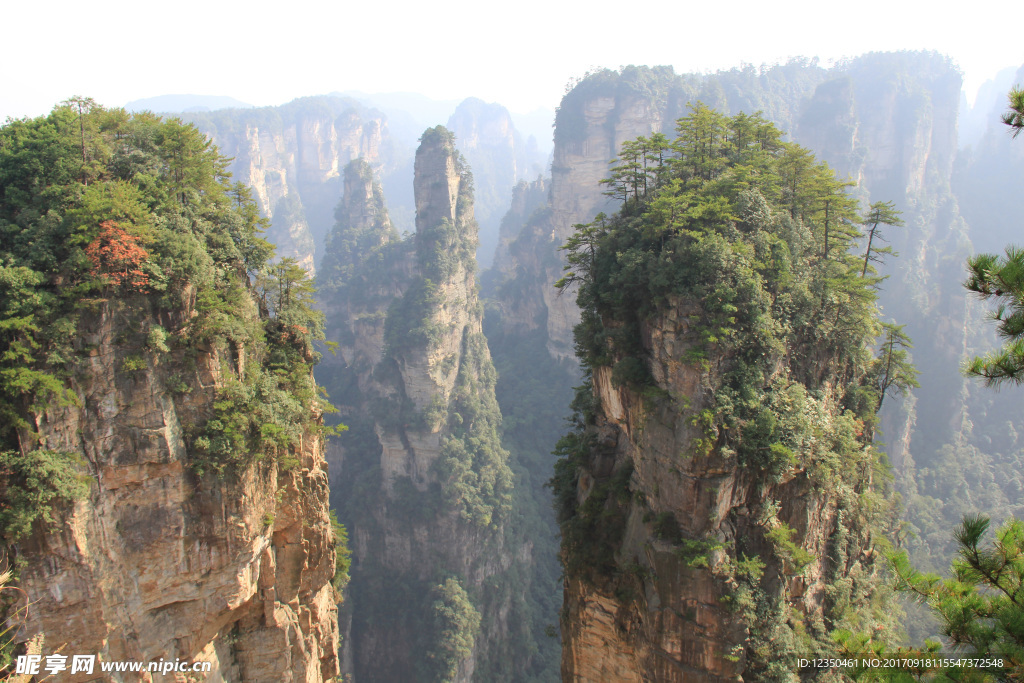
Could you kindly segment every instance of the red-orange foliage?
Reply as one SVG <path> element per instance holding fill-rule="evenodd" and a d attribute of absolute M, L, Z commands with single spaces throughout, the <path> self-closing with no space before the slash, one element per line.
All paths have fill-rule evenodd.
<path fill-rule="evenodd" d="M 108 220 L 100 223 L 101 233 L 86 247 L 86 254 L 94 266 L 90 275 L 106 278 L 110 284 L 134 291 L 142 291 L 148 284 L 148 275 L 139 269 L 140 264 L 149 258 L 148 252 L 138 244 L 140 238 L 127 232 L 117 222 Z"/>

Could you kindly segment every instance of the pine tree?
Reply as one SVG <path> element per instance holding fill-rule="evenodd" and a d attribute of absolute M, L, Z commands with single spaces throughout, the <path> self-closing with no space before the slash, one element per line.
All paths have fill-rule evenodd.
<path fill-rule="evenodd" d="M 958 556 L 952 564 L 952 579 L 944 580 L 933 574 L 921 574 L 911 566 L 905 553 L 894 556 L 891 560 L 898 588 L 929 604 L 939 617 L 941 632 L 956 652 L 974 658 L 1002 660 L 1001 666 L 989 666 L 973 673 L 979 674 L 986 670 L 997 675 L 997 680 L 1018 680 L 1024 669 L 1024 522 L 1012 519 L 996 531 L 995 541 L 987 547 L 982 546 L 982 540 L 990 526 L 990 519 L 979 515 L 968 515 L 954 532 L 958 546 Z M 959 680 L 968 672 L 956 667 L 943 672 Z"/>
<path fill-rule="evenodd" d="M 1009 110 L 1002 117 L 1003 123 L 1011 127 L 1012 131 L 1012 135 L 1015 139 L 1024 128 L 1024 89 L 1014 87 L 1010 92 L 1008 96 L 1009 104 Z"/>
<path fill-rule="evenodd" d="M 1006 248 L 1004 257 L 991 254 L 979 254 L 968 260 L 969 277 L 963 285 L 984 300 L 995 299 L 996 307 L 989 316 L 998 323 L 997 333 L 1008 341 L 1002 348 L 985 356 L 972 358 L 964 367 L 967 374 L 984 378 L 988 386 L 996 386 L 1005 382 L 1024 383 L 1024 250 L 1011 246 Z"/>
<path fill-rule="evenodd" d="M 891 247 L 872 247 L 875 240 L 886 241 L 880 229 L 881 224 L 896 227 L 901 227 L 905 224 L 900 217 L 902 212 L 896 210 L 893 202 L 875 202 L 871 204 L 868 212 L 864 217 L 862 223 L 868 228 L 868 241 L 864 257 L 862 272 L 861 276 L 866 278 L 869 262 L 880 262 L 882 254 L 895 255 Z"/>
<path fill-rule="evenodd" d="M 909 351 L 912 347 L 910 339 L 903 331 L 903 326 L 883 322 L 884 338 L 873 368 L 874 382 L 878 392 L 878 400 L 876 412 L 880 410 L 885 397 L 891 390 L 903 396 L 911 388 L 916 388 L 920 386 L 917 380 L 918 373 L 910 360 Z"/>
<path fill-rule="evenodd" d="M 678 135 L 672 146 L 679 156 L 677 163 L 682 171 L 680 175 L 686 180 L 698 180 L 709 181 L 715 179 L 727 165 L 727 153 L 731 148 L 728 135 L 728 117 L 698 101 L 696 105 L 690 105 L 690 113 L 678 120 L 676 128 Z"/>

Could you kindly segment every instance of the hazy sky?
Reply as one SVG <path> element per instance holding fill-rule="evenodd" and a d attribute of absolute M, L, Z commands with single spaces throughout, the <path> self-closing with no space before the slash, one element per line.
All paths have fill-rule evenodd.
<path fill-rule="evenodd" d="M 1017 19 L 1005 10 L 961 6 L 962 14 L 943 13 L 938 3 L 861 0 L 852 4 L 737 0 L 727 3 L 604 1 L 564 3 L 557 0 L 525 0 L 487 5 L 479 2 L 372 2 L 364 0 L 223 3 L 216 0 L 182 0 L 171 4 L 113 0 L 31 2 L 7 0 L 3 13 L 6 30 L 0 48 L 3 70 L 0 92 L 0 118 L 45 114 L 56 102 L 74 95 L 88 96 L 110 106 L 162 94 L 226 95 L 258 105 L 279 104 L 298 96 L 344 90 L 418 92 L 441 100 L 477 96 L 517 111 L 556 106 L 569 80 L 594 66 L 673 64 L 677 72 L 716 70 L 740 65 L 782 62 L 793 56 L 819 57 L 824 63 L 874 50 L 929 49 L 951 55 L 965 73 L 968 95 L 1001 68 L 1024 63 Z"/>

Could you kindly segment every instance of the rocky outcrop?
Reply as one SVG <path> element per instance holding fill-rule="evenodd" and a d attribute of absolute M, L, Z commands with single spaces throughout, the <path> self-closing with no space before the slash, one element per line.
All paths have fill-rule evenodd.
<path fill-rule="evenodd" d="M 966 297 L 961 285 L 963 265 L 969 252 L 967 227 L 959 215 L 949 186 L 957 145 L 957 112 L 962 79 L 950 61 L 937 55 L 903 53 L 864 56 L 817 88 L 797 127 L 797 136 L 838 170 L 856 181 L 860 195 L 871 200 L 890 199 L 903 211 L 907 229 L 890 230 L 886 236 L 899 256 L 882 266 L 882 274 L 891 277 L 880 296 L 885 315 L 904 325 L 916 345 L 914 357 L 922 376 L 923 391 L 917 392 L 916 405 L 893 406 L 885 415 L 884 433 L 906 434 L 908 438 L 890 440 L 888 453 L 900 472 L 912 468 L 912 450 L 923 455 L 936 448 L 939 435 L 948 443 L 960 440 L 966 381 L 958 371 L 965 347 Z"/>
<path fill-rule="evenodd" d="M 391 172 L 401 165 L 401 155 L 389 138 L 386 119 L 379 112 L 365 109 L 353 100 L 326 96 L 299 99 L 280 107 L 183 114 L 185 118 L 209 136 L 224 155 L 232 159 L 229 168 L 235 179 L 251 187 L 263 214 L 273 220 L 270 234 L 278 248 L 279 255 L 295 258 L 311 273 L 320 259 L 324 241 L 332 223 L 332 210 L 341 190 L 343 167 L 353 159 L 362 158 L 376 167 Z"/>
<path fill-rule="evenodd" d="M 1012 434 L 1024 425 L 1019 416 L 1001 411 L 998 400 L 976 381 L 961 375 L 959 368 L 966 357 L 988 351 L 998 345 L 984 321 L 984 307 L 971 302 L 962 286 L 965 261 L 972 250 L 999 249 L 1014 238 L 992 227 L 1006 225 L 1005 216 L 1014 215 L 1017 194 L 1007 183 L 1014 173 L 997 162 L 1000 155 L 1021 155 L 1002 130 L 992 130 L 995 155 L 978 158 L 985 145 L 957 159 L 957 115 L 962 78 L 950 60 L 934 53 L 869 54 L 850 63 L 847 69 L 819 87 L 796 128 L 798 138 L 810 141 L 835 168 L 857 180 L 864 200 L 891 199 L 903 212 L 906 228 L 886 232 L 897 256 L 880 267 L 880 274 L 888 276 L 879 293 L 884 316 L 901 324 L 914 342 L 913 359 L 920 373 L 921 388 L 911 398 L 887 404 L 881 426 L 905 507 L 904 518 L 914 535 L 907 544 L 916 567 L 944 572 L 957 548 L 950 532 L 966 513 L 982 512 L 997 518 L 1024 513 L 1020 505 L 1021 477 L 1009 454 L 1016 447 L 994 435 Z M 911 636 L 918 641 L 936 632 L 921 619 L 908 619 Z"/>
<path fill-rule="evenodd" d="M 85 369 L 75 384 L 78 406 L 50 409 L 38 416 L 35 426 L 47 448 L 79 455 L 93 481 L 88 499 L 78 502 L 58 532 L 33 535 L 19 547 L 27 563 L 19 579 L 30 606 L 25 631 L 44 633 L 43 653 L 98 654 L 101 660 L 191 660 L 212 662 L 211 681 L 288 681 L 310 683 L 324 681 L 338 674 L 336 594 L 330 582 L 335 572 L 334 538 L 328 517 L 328 482 L 320 434 L 308 431 L 286 459 L 255 464 L 223 477 L 197 477 L 190 468 L 186 437 L 208 410 L 217 388 L 239 371 L 232 356 L 211 349 L 199 350 L 193 365 L 182 363 L 181 353 L 166 354 L 125 347 L 126 330 L 171 322 L 152 318 L 138 296 L 126 300 L 103 300 L 80 322 L 77 346 L 87 353 Z M 143 369 L 125 363 L 130 355 L 145 360 Z M 121 674 L 110 680 L 151 680 L 132 674 Z M 79 675 L 65 680 L 97 680 Z M 174 374 L 175 390 L 167 388 Z M 292 459 L 290 468 L 277 464 Z"/>
<path fill-rule="evenodd" d="M 550 233 L 558 244 L 562 244 L 572 233 L 574 224 L 590 222 L 600 211 L 613 211 L 611 200 L 602 194 L 605 188 L 599 182 L 608 176 L 610 159 L 616 156 L 623 142 L 661 130 L 668 112 L 659 103 L 639 94 L 627 94 L 623 97 L 602 94 L 571 103 L 577 110 L 571 124 L 567 113 L 556 118 L 555 148 L 552 169 L 549 225 Z M 572 329 L 579 319 L 572 291 L 561 292 L 550 286 L 542 288 L 544 303 L 547 309 L 548 349 L 555 358 L 564 359 L 573 358 Z M 550 262 L 544 280 L 552 284 L 562 276 L 560 264 L 552 269 Z M 558 130 L 559 118 L 564 126 Z"/>
<path fill-rule="evenodd" d="M 729 360 L 711 357 L 705 367 L 683 361 L 700 345 L 697 324 L 702 309 L 694 302 L 675 301 L 641 330 L 657 392 L 666 398 L 653 398 L 616 383 L 608 366 L 594 368 L 592 390 L 597 413 L 587 433 L 588 453 L 571 456 L 580 464 L 574 489 L 575 518 L 563 527 L 563 560 L 566 578 L 563 617 L 563 681 L 595 683 L 602 681 L 693 681 L 778 680 L 779 672 L 793 666 L 793 653 L 812 653 L 816 647 L 806 633 L 822 636 L 833 628 L 838 594 L 869 602 L 879 569 L 871 531 L 849 506 L 860 492 L 869 495 L 867 480 L 825 484 L 812 468 L 798 468 L 776 479 L 736 462 L 736 453 L 710 445 L 714 438 L 699 416 L 712 414 Z M 838 398 L 829 387 L 812 409 L 830 430 L 838 417 Z M 790 529 L 796 546 L 788 549 L 774 534 Z M 807 565 L 795 556 L 807 552 Z"/>
<path fill-rule="evenodd" d="M 863 632 L 883 643 L 893 638 L 895 610 L 883 610 L 878 543 L 894 513 L 883 476 L 885 465 L 870 441 L 879 398 L 867 368 L 876 310 L 849 302 L 871 300 L 871 283 L 851 264 L 820 257 L 829 233 L 808 208 L 820 201 L 814 196 L 783 206 L 773 189 L 721 190 L 755 156 L 764 162 L 765 174 L 784 173 L 783 160 L 801 152 L 793 145 L 772 155 L 756 143 L 718 154 L 723 170 L 708 180 L 687 169 L 685 156 L 670 182 L 591 229 L 581 230 L 571 252 L 584 311 L 574 337 L 588 380 L 574 400 L 574 429 L 559 442 L 553 485 L 561 528 L 565 587 L 562 674 L 567 681 L 670 681 L 794 680 L 799 656 L 835 652 L 837 632 Z M 718 219 L 665 218 L 682 206 L 716 201 L 729 208 Z M 849 285 L 850 299 L 838 297 L 840 278 Z M 785 253 L 784 267 L 760 267 Z M 682 148 L 701 138 L 687 129 Z M 719 125 L 734 134 L 733 121 L 722 116 Z M 675 194 L 681 182 L 690 193 Z"/>
<path fill-rule="evenodd" d="M 570 361 L 574 358 L 572 330 L 580 318 L 571 291 L 561 293 L 552 286 L 562 276 L 563 261 L 556 251 L 572 233 L 576 224 L 590 222 L 598 212 L 614 212 L 614 201 L 604 195 L 600 180 L 609 175 L 609 160 L 616 156 L 623 142 L 659 131 L 673 138 L 675 120 L 687 112 L 687 103 L 701 101 L 731 113 L 762 110 L 784 129 L 790 128 L 799 109 L 798 102 L 812 92 L 825 71 L 800 62 L 758 71 L 750 67 L 705 77 L 674 74 L 670 67 L 625 67 L 621 73 L 606 70 L 589 75 L 564 97 L 556 118 L 548 213 L 534 217 L 529 226 L 531 247 L 522 246 L 522 252 L 547 255 L 543 258 L 528 257 L 521 264 L 515 254 L 508 255 L 509 264 L 495 263 L 496 267 L 516 274 L 517 284 L 510 292 L 532 285 L 542 297 L 543 306 L 530 302 L 531 311 L 523 310 L 513 318 L 533 317 L 533 326 L 546 325 L 549 353 L 556 359 Z M 522 306 L 522 296 L 501 303 L 508 310 Z"/>
<path fill-rule="evenodd" d="M 351 160 L 362 159 L 371 165 L 389 195 L 395 222 L 401 230 L 412 230 L 415 211 L 411 189 L 415 138 L 400 125 L 393 132 L 385 115 L 350 98 L 335 96 L 302 98 L 278 107 L 185 113 L 180 115 L 208 135 L 231 161 L 229 168 L 235 179 L 251 187 L 263 213 L 273 224 L 267 237 L 278 246 L 278 254 L 297 259 L 311 274 L 326 254 L 324 244 L 334 222 L 333 209 L 342 191 L 342 170 Z M 476 172 L 476 204 L 480 224 L 479 257 L 488 266 L 495 250 L 500 219 L 509 203 L 512 187 L 521 180 L 540 176 L 544 162 L 535 145 L 524 143 L 505 107 L 470 98 L 462 102 L 448 120 L 458 145 Z"/>
<path fill-rule="evenodd" d="M 514 126 L 509 112 L 500 104 L 484 102 L 476 98 L 469 98 L 460 103 L 446 124 L 456 137 L 456 145 L 473 170 L 476 216 L 479 226 L 479 246 L 477 258 L 483 268 L 490 267 L 499 239 L 500 221 L 512 198 L 513 188 L 520 182 L 536 178 L 543 173 L 543 161 L 535 146 L 528 146 Z"/>
<path fill-rule="evenodd" d="M 337 264 L 319 275 L 332 284 L 320 294 L 333 320 L 330 335 L 340 342 L 339 358 L 324 365 L 323 380 L 336 399 L 349 430 L 331 445 L 341 516 L 351 531 L 355 561 L 351 585 L 351 637 L 344 656 L 356 681 L 430 680 L 507 680 L 529 664 L 529 658 L 512 660 L 522 628 L 516 621 L 515 579 L 530 562 L 530 545 L 506 529 L 513 503 L 513 478 L 499 435 L 500 416 L 494 396 L 495 375 L 481 327 L 482 308 L 477 300 L 474 253 L 477 247 L 471 177 L 449 131 L 440 127 L 424 132 L 415 165 L 416 235 L 398 241 L 386 219 L 378 188 L 366 168 L 346 170 L 346 189 L 325 263 Z"/>
<path fill-rule="evenodd" d="M 827 70 L 803 61 L 765 69 L 743 68 L 708 76 L 676 75 L 663 68 L 628 67 L 620 73 L 600 72 L 583 79 L 564 99 L 556 122 L 555 153 L 547 218 L 540 211 L 522 232 L 519 246 L 502 254 L 503 290 L 497 290 L 503 316 L 527 329 L 546 327 L 550 355 L 571 358 L 571 328 L 579 316 L 571 295 L 560 294 L 551 286 L 563 273 L 557 249 L 571 233 L 573 224 L 590 222 L 596 213 L 609 208 L 598 181 L 607 175 L 608 162 L 625 139 L 658 130 L 673 138 L 672 122 L 686 111 L 686 103 L 701 100 L 726 112 L 761 110 L 792 138 L 858 184 L 852 192 L 865 208 L 871 201 L 894 201 L 908 227 L 886 233 L 899 257 L 888 260 L 879 271 L 888 278 L 879 290 L 883 317 L 905 325 L 916 346 L 912 355 L 923 380 L 916 397 L 886 402 L 881 430 L 913 523 L 921 535 L 908 542 L 923 553 L 918 565 L 940 572 L 954 549 L 948 531 L 981 500 L 993 500 L 992 512 L 1016 506 L 1021 484 L 1008 445 L 997 446 L 988 434 L 1022 429 L 1017 417 L 1001 410 L 998 402 L 957 371 L 964 356 L 993 348 L 998 342 L 986 336 L 981 305 L 972 307 L 959 284 L 972 242 L 985 250 L 998 251 L 1013 239 L 1006 227 L 1018 194 L 1011 187 L 1023 146 L 1008 142 L 1000 124 L 972 151 L 955 162 L 960 77 L 948 59 L 933 53 L 868 54 Z M 954 496 L 942 481 L 916 476 L 923 469 L 947 472 L 951 478 L 974 482 Z M 965 469 L 966 462 L 987 464 Z M 938 504 L 943 522 L 935 523 Z"/>
<path fill-rule="evenodd" d="M 544 262 L 556 260 L 556 246 L 536 232 L 546 224 L 550 181 L 542 178 L 529 183 L 523 182 L 516 185 L 509 210 L 502 220 L 494 267 L 484 273 L 482 283 L 484 295 L 494 304 L 492 319 L 499 318 L 502 334 L 518 336 L 544 327 L 545 318 L 544 301 L 544 283 L 529 275 L 545 272 Z M 514 294 L 505 288 L 516 288 Z"/>

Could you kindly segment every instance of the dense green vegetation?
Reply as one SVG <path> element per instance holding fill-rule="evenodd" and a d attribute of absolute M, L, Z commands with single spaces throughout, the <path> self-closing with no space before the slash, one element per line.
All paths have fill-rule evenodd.
<path fill-rule="evenodd" d="M 773 586 L 781 573 L 798 573 L 812 561 L 774 507 L 766 503 L 751 534 L 727 549 L 734 603 L 751 631 L 745 646 L 748 672 L 770 681 L 785 678 L 791 652 L 832 651 L 831 633 L 885 626 L 886 638 L 895 636 L 894 619 L 871 563 L 849 576 L 843 569 L 868 544 L 880 542 L 895 513 L 886 463 L 870 442 L 885 393 L 905 391 L 917 382 L 906 352 L 909 342 L 896 326 L 889 326 L 878 356 L 870 351 L 882 331 L 875 306 L 877 279 L 869 265 L 876 253 L 858 245 L 859 225 L 898 224 L 899 215 L 890 205 L 875 205 L 861 218 L 842 180 L 804 148 L 782 141 L 782 133 L 759 114 L 727 117 L 699 103 L 677 122 L 677 139 L 656 135 L 625 143 L 605 182 L 621 211 L 580 226 L 566 244 L 569 265 L 559 287 L 578 284 L 582 320 L 576 329 L 577 353 L 587 371 L 610 367 L 612 382 L 643 397 L 651 416 L 666 410 L 677 412 L 704 433 L 681 458 L 703 458 L 713 453 L 769 487 L 802 473 L 835 500 L 841 513 L 831 545 L 824 621 L 806 623 L 793 615 Z M 575 429 L 560 442 L 553 484 L 563 533 L 563 556 L 567 573 L 598 583 L 611 577 L 642 576 L 645 568 L 620 568 L 616 550 L 624 532 L 626 510 L 635 501 L 630 461 L 608 473 L 609 451 L 596 440 L 592 389 L 585 385 L 576 399 Z M 701 371 L 713 394 L 712 405 L 699 411 L 653 379 L 644 342 L 670 313 L 685 320 L 690 348 L 681 361 Z M 692 568 L 706 565 L 710 540 L 681 538 L 672 520 L 650 513 L 644 517 L 660 539 L 677 539 L 680 559 Z M 578 502 L 578 483 L 582 471 L 594 479 L 583 503 Z M 629 598 L 629 580 L 619 579 L 620 598 Z"/>
<path fill-rule="evenodd" d="M 185 427 L 191 463 L 197 472 L 219 471 L 266 456 L 283 457 L 305 429 L 316 428 L 318 395 L 309 373 L 318 356 L 312 344 L 323 335 L 322 316 L 311 308 L 311 293 L 304 273 L 287 260 L 271 265 L 272 247 L 259 236 L 265 226 L 246 188 L 230 182 L 225 161 L 202 134 L 180 121 L 105 109 L 88 100 L 76 99 L 57 107 L 46 117 L 8 122 L 0 131 L 0 445 L 5 463 L 0 480 L 4 540 L 11 542 L 28 531 L 33 515 L 49 522 L 55 502 L 85 494 L 71 455 L 48 450 L 33 426 L 33 415 L 80 403 L 76 390 L 86 377 L 89 350 L 78 331 L 81 324 L 111 314 L 122 320 L 116 369 L 127 377 L 149 372 L 176 394 L 189 391 L 201 349 L 215 350 L 234 366 L 205 415 Z"/>
<path fill-rule="evenodd" d="M 432 609 L 434 620 L 433 626 L 438 635 L 433 649 L 426 655 L 434 670 L 431 679 L 441 681 L 450 681 L 455 677 L 460 664 L 472 654 L 476 637 L 479 633 L 481 616 L 474 606 L 468 595 L 457 579 L 449 578 L 434 587 Z"/>
<path fill-rule="evenodd" d="M 312 289 L 305 272 L 289 259 L 272 262 L 273 247 L 260 236 L 266 226 L 246 187 L 231 183 L 226 160 L 192 125 L 103 107 L 78 97 L 55 108 L 48 116 L 7 122 L 0 130 L 0 544 L 17 569 L 24 562 L 23 543 L 31 534 L 56 528 L 71 502 L 89 495 L 91 466 L 79 455 L 47 441 L 45 425 L 66 410 L 86 410 L 94 369 L 110 363 L 118 392 L 148 381 L 174 398 L 183 429 L 188 463 L 195 477 L 214 472 L 226 477 L 259 461 L 286 469 L 297 463 L 294 454 L 302 438 L 321 431 L 320 414 L 328 408 L 310 374 L 319 357 L 313 343 L 323 339 L 323 315 L 312 308 Z M 338 587 L 343 586 L 347 564 L 344 533 L 338 533 Z M 212 368 L 218 388 L 190 396 Z M 1 638 L 0 664 L 6 664 L 10 643 Z M 110 353 L 96 354 L 100 345 L 109 345 Z M 111 339 L 95 335 L 106 328 Z"/>
<path fill-rule="evenodd" d="M 679 138 L 670 145 L 663 138 L 627 143 L 607 183 L 624 205 L 614 220 L 601 215 L 591 224 L 580 226 L 567 243 L 569 269 L 559 286 L 579 282 L 583 322 L 577 334 L 578 351 L 587 368 L 613 362 L 616 381 L 639 388 L 652 385 L 641 347 L 641 326 L 672 303 L 686 298 L 703 304 L 693 321 L 701 343 L 689 360 L 699 364 L 711 353 L 727 353 L 731 359 L 712 425 L 747 428 L 747 437 L 737 443 L 741 460 L 760 460 L 766 472 L 789 465 L 770 451 L 779 415 L 763 411 L 764 388 L 780 375 L 777 365 L 782 360 L 790 377 L 814 391 L 826 380 L 839 382 L 856 422 L 871 424 L 887 383 L 882 377 L 886 364 L 872 357 L 867 348 L 881 330 L 875 318 L 873 279 L 851 249 L 859 234 L 855 203 L 842 192 L 847 185 L 799 145 L 781 142 L 781 133 L 763 118 L 741 114 L 730 119 L 698 104 L 679 124 Z M 911 386 L 908 380 L 897 380 L 897 389 Z"/>
<path fill-rule="evenodd" d="M 335 513 L 332 509 L 329 514 L 335 546 L 335 571 L 332 581 L 339 603 L 342 593 L 350 581 L 351 551 L 348 545 L 348 535 L 346 527 L 338 521 Z"/>
<path fill-rule="evenodd" d="M 355 190 L 362 184 L 369 184 L 370 198 L 343 196 L 335 212 L 336 227 L 327 238 L 327 248 L 318 270 L 317 285 L 320 290 L 333 292 L 337 289 L 347 287 L 346 296 L 367 296 L 380 288 L 372 283 L 352 280 L 358 275 L 370 276 L 387 271 L 390 264 L 382 261 L 385 245 L 398 240 L 399 235 L 390 223 L 381 186 L 374 181 L 372 166 L 362 159 L 357 159 L 347 164 L 344 170 L 345 187 Z M 374 267 L 368 268 L 363 266 L 372 258 Z"/>
<path fill-rule="evenodd" d="M 1024 164 L 1024 146 L 1007 144 L 1006 127 L 994 125 L 972 149 L 958 149 L 954 120 L 963 78 L 949 58 L 925 51 L 865 54 L 827 69 L 806 61 L 771 67 L 745 67 L 703 76 L 639 67 L 590 74 L 562 101 L 555 135 L 570 146 L 587 135 L 610 141 L 628 128 L 636 111 L 656 112 L 666 135 L 689 101 L 699 100 L 729 113 L 758 111 L 843 174 L 858 178 L 860 184 L 850 190 L 866 206 L 877 199 L 892 199 L 901 210 L 908 229 L 886 229 L 885 235 L 902 257 L 871 264 L 890 278 L 878 285 L 878 303 L 887 320 L 897 320 L 915 343 L 913 353 L 923 389 L 903 398 L 885 398 L 875 443 L 886 442 L 895 460 L 896 487 L 906 508 L 898 539 L 919 569 L 941 573 L 958 550 L 949 532 L 965 514 L 986 513 L 997 527 L 1007 516 L 1024 516 L 1024 456 L 1019 435 L 1024 433 L 1019 407 L 1004 394 L 987 391 L 980 382 L 966 381 L 958 371 L 960 348 L 966 344 L 971 355 L 981 355 L 998 345 L 980 307 L 963 300 L 963 262 L 973 250 L 1002 254 L 1004 244 L 1018 240 L 1019 225 L 1012 217 L 1024 214 L 1017 182 Z M 598 97 L 615 99 L 602 131 L 586 125 L 585 107 Z M 921 610 L 905 619 L 913 643 L 939 631 Z M 864 239 L 856 252 L 864 259 Z"/>
<path fill-rule="evenodd" d="M 950 578 L 943 579 L 934 574 L 923 574 L 912 568 L 905 552 L 891 556 L 898 589 L 905 591 L 930 607 L 936 614 L 941 625 L 941 634 L 952 651 L 949 655 L 994 660 L 1000 662 L 979 666 L 972 680 L 1003 680 L 1008 671 L 1018 675 L 1024 665 L 1024 523 L 1012 519 L 997 530 L 995 541 L 986 547 L 981 541 L 989 529 L 990 520 L 982 516 L 967 516 L 953 534 L 959 548 L 958 555 L 952 564 Z M 933 680 L 963 680 L 965 674 L 960 668 L 940 665 L 922 667 L 937 677 Z M 927 642 L 922 650 L 900 650 L 900 656 L 916 656 L 920 652 L 942 657 L 939 642 Z M 914 680 L 904 671 L 894 671 L 885 676 L 886 680 Z"/>

